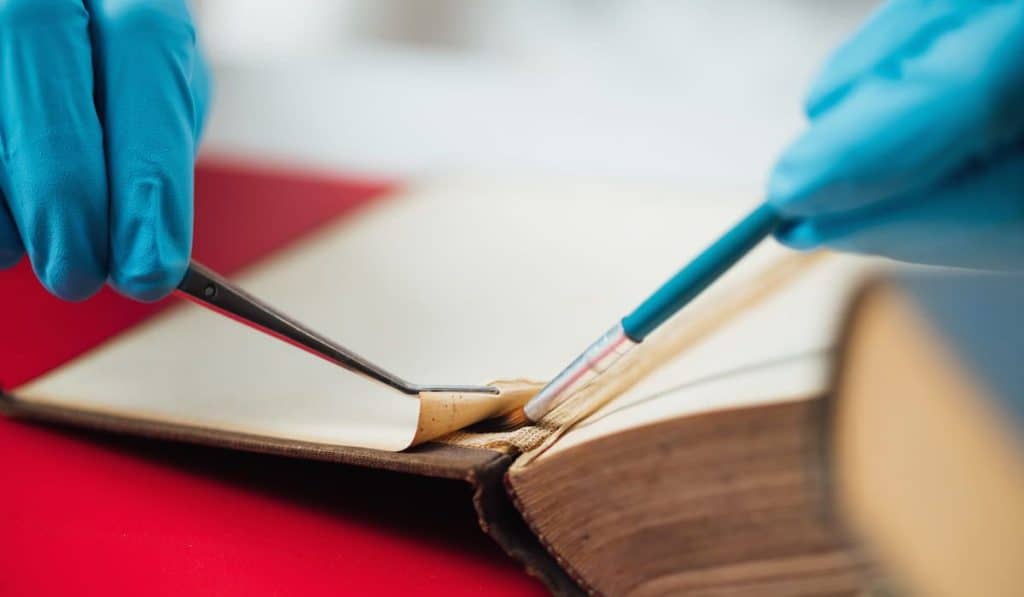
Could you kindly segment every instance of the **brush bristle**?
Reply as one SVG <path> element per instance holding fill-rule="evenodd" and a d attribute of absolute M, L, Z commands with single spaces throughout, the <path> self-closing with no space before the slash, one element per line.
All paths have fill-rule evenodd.
<path fill-rule="evenodd" d="M 484 432 L 502 432 L 515 430 L 531 424 L 522 407 L 518 407 L 514 409 L 490 419 L 485 420 L 474 426 L 473 431 Z"/>

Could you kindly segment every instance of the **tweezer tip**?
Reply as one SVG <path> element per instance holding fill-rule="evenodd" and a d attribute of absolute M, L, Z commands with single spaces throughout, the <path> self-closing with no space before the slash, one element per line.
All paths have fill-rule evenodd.
<path fill-rule="evenodd" d="M 501 393 L 499 388 L 492 386 L 476 386 L 453 385 L 449 386 L 416 386 L 417 393 L 423 393 L 427 392 L 434 393 L 459 393 L 488 394 L 497 395 Z"/>

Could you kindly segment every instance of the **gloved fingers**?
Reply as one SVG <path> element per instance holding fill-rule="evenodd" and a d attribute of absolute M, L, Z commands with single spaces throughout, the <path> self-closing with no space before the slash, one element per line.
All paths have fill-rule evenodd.
<path fill-rule="evenodd" d="M 0 3 L 0 184 L 21 241 L 41 282 L 55 295 L 73 301 L 88 297 L 102 286 L 107 276 L 108 204 L 102 133 L 93 100 L 93 68 L 88 27 L 89 17 L 81 0 L 6 0 Z"/>
<path fill-rule="evenodd" d="M 89 0 L 93 21 L 98 77 L 102 85 L 101 117 L 105 131 L 111 202 L 110 216 L 111 282 L 120 291 L 138 300 L 155 300 L 169 293 L 183 278 L 191 252 L 193 170 L 197 128 L 199 121 L 192 85 L 196 66 L 195 34 L 185 0 Z"/>
<path fill-rule="evenodd" d="M 24 254 L 24 250 L 16 227 L 13 219 L 4 201 L 2 193 L 0 193 L 0 269 L 6 269 L 16 264 Z"/>
<path fill-rule="evenodd" d="M 805 249 L 823 245 L 841 250 L 886 256 L 905 261 L 997 270 L 1024 270 L 1024 150 L 1017 149 L 983 168 L 976 169 L 938 187 L 889 201 L 875 203 L 855 210 L 796 221 L 782 228 L 777 235 L 780 241 L 794 248 Z"/>
<path fill-rule="evenodd" d="M 962 27 L 941 33 L 920 53 L 902 58 L 890 68 L 863 77 L 846 93 L 842 101 L 814 120 L 806 132 L 781 156 L 769 184 L 769 200 L 790 217 L 808 216 L 849 210 L 876 200 L 902 195 L 931 186 L 953 174 L 971 160 L 982 159 L 1024 133 L 1024 19 L 1024 1 L 988 4 Z"/>
<path fill-rule="evenodd" d="M 813 82 L 805 102 L 805 110 L 809 118 L 814 118 L 840 102 L 849 90 L 857 85 L 859 81 L 875 73 L 897 68 L 903 59 L 926 50 L 929 44 L 943 33 L 960 25 L 983 7 L 982 3 L 965 3 L 952 0 L 890 0 L 877 9 L 858 30 L 831 55 Z"/>

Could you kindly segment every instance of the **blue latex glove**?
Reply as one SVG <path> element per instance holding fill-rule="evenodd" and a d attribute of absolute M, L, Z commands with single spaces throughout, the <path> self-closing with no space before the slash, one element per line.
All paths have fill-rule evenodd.
<path fill-rule="evenodd" d="M 777 235 L 781 241 L 799 249 L 825 245 L 843 250 L 885 255 L 907 261 L 989 269 L 1024 269 L 1024 2 L 896 0 L 882 7 L 830 60 L 812 88 L 806 107 L 810 127 L 782 155 L 769 182 L 768 200 L 794 221 Z"/>
<path fill-rule="evenodd" d="M 192 237 L 192 196 L 194 155 L 208 95 L 207 71 L 196 50 L 195 35 L 185 0 L 0 0 L 0 267 L 10 267 L 26 252 L 39 279 L 54 295 L 75 301 L 93 295 L 109 278 L 117 290 L 140 300 L 154 300 L 168 293 L 182 278 L 189 259 Z"/>

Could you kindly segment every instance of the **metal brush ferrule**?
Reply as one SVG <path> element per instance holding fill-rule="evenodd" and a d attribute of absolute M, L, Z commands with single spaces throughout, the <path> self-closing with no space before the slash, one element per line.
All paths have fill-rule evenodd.
<path fill-rule="evenodd" d="M 566 368 L 529 401 L 524 408 L 525 415 L 532 422 L 538 421 L 576 391 L 590 383 L 594 378 L 608 369 L 637 344 L 626 335 L 620 322 L 610 329 L 593 343 Z"/>

